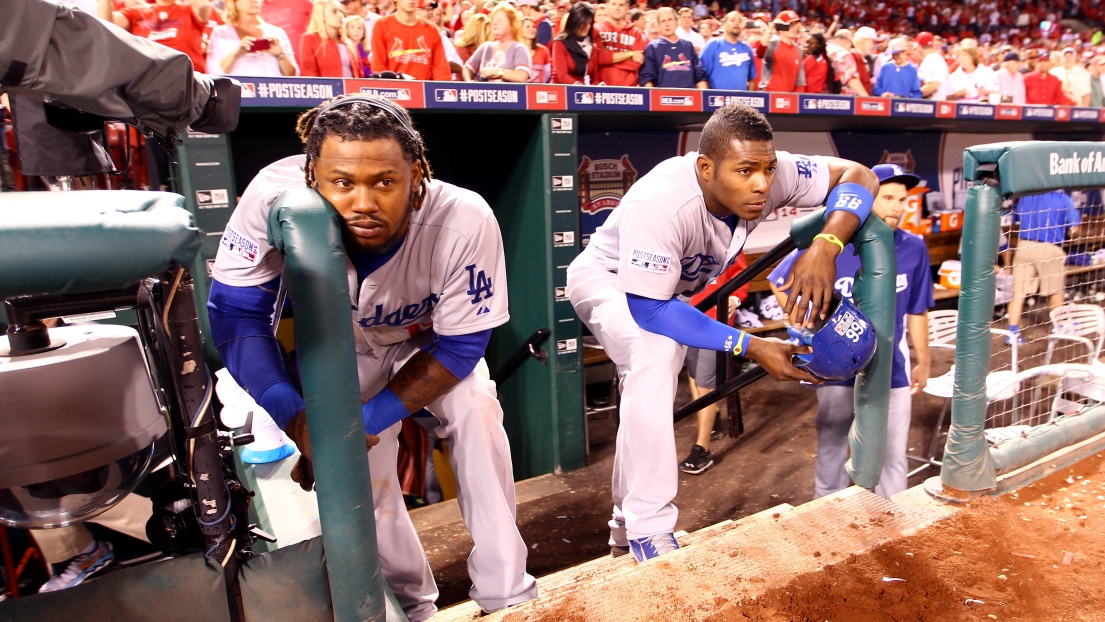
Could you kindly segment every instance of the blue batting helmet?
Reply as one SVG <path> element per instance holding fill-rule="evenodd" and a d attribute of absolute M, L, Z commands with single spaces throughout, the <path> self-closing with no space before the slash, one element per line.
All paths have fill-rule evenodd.
<path fill-rule="evenodd" d="M 835 382 L 851 379 L 870 363 L 876 348 L 876 337 L 873 325 L 851 301 L 834 292 L 835 307 L 826 320 L 812 330 L 788 327 L 789 333 L 802 344 L 811 346 L 813 350 L 811 354 L 795 355 L 795 366 L 803 368 L 812 375 L 824 381 Z"/>

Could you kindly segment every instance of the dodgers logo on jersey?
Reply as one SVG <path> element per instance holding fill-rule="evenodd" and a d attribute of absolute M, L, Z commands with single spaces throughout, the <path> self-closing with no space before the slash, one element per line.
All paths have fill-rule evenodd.
<path fill-rule="evenodd" d="M 476 271 L 476 265 L 472 264 L 465 267 L 469 275 L 469 288 L 466 293 L 472 297 L 471 304 L 475 305 L 480 303 L 484 300 L 493 296 L 493 287 L 492 280 L 488 278 L 483 270 Z M 475 315 L 481 315 L 486 313 L 490 313 L 490 307 L 486 304 L 482 304 Z"/>
<path fill-rule="evenodd" d="M 400 306 L 392 311 L 386 312 L 380 303 L 375 306 L 373 317 L 365 316 L 356 321 L 361 328 L 372 328 L 381 326 L 400 327 L 412 324 L 428 313 L 432 312 L 439 300 L 439 295 L 432 293 L 419 302 Z"/>
<path fill-rule="evenodd" d="M 817 169 L 817 165 L 808 158 L 804 157 L 796 157 L 794 161 L 799 175 L 808 179 L 813 177 L 811 176 L 815 173 Z"/>
<path fill-rule="evenodd" d="M 681 259 L 681 280 L 692 281 L 696 280 L 704 273 L 714 272 L 719 263 L 713 256 L 700 253 L 690 257 L 685 257 Z"/>

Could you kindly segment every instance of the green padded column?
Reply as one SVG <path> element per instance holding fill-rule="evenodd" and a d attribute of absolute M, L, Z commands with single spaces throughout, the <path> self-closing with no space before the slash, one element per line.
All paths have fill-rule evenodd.
<path fill-rule="evenodd" d="M 893 359 L 893 343 L 897 269 L 892 230 L 879 218 L 871 216 L 850 239 L 860 256 L 862 267 L 856 278 L 853 289 L 853 298 L 875 328 L 877 348 L 871 364 L 857 376 L 855 388 L 855 418 L 849 436 L 851 456 L 845 467 L 855 484 L 867 488 L 874 488 L 879 482 L 885 450 L 890 389 Z M 824 209 L 795 220 L 791 229 L 791 237 L 799 248 L 808 248 L 824 223 Z"/>
<path fill-rule="evenodd" d="M 336 622 L 385 619 L 385 583 L 379 568 L 371 489 L 366 451 L 346 273 L 347 259 L 343 245 L 338 214 L 315 190 L 304 188 L 285 192 L 276 202 L 269 216 L 269 242 L 285 255 L 284 277 L 292 300 L 295 317 L 295 334 L 317 485 L 317 497 L 330 591 Z"/>
<path fill-rule="evenodd" d="M 1003 200 L 996 187 L 985 184 L 969 187 L 965 206 L 962 254 L 962 274 L 956 343 L 954 389 L 951 420 L 941 471 L 941 482 L 944 486 L 963 491 L 974 491 L 990 489 L 996 487 L 995 470 L 991 455 L 983 438 L 987 406 L 986 379 L 989 372 L 991 349 L 990 324 L 994 306 L 995 288 L 994 268 L 1000 233 L 1000 210 Z"/>

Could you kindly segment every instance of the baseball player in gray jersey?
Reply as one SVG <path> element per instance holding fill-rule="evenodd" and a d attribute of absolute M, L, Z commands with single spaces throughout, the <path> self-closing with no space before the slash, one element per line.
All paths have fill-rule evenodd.
<path fill-rule="evenodd" d="M 286 190 L 310 185 L 329 201 L 342 219 L 361 394 L 370 468 L 381 571 L 411 621 L 432 617 L 438 592 L 427 560 L 405 507 L 396 473 L 399 421 L 424 407 L 438 419 L 436 434 L 449 444 L 461 513 L 476 545 L 468 559 L 472 598 L 487 612 L 535 598 L 536 582 L 526 571 L 527 549 L 516 526 L 513 474 L 502 411 L 483 357 L 492 328 L 508 321 L 506 278 L 500 229 L 489 207 L 478 194 L 432 179 L 421 138 L 403 108 L 380 98 L 357 95 L 338 97 L 302 115 L 297 126 L 306 154 L 280 160 L 263 169 L 248 186 L 224 233 L 214 267 L 209 312 L 214 340 L 232 375 L 295 441 L 303 454 L 291 476 L 309 491 L 314 483 L 303 401 L 285 372 L 269 325 L 284 260 L 267 242 L 268 215 L 275 200 Z"/>
<path fill-rule="evenodd" d="M 826 317 L 831 302 L 836 256 L 869 213 L 878 182 L 872 171 L 857 163 L 830 157 L 808 157 L 775 151 L 771 126 L 761 114 L 743 105 L 718 109 L 702 129 L 699 152 L 661 162 L 633 186 L 568 269 L 569 297 L 576 311 L 618 367 L 622 391 L 612 490 L 614 502 L 610 543 L 614 556 L 630 552 L 640 562 L 679 548 L 673 534 L 679 510 L 672 503 L 678 489 L 678 467 L 672 418 L 677 378 L 687 346 L 738 354 L 754 359 L 776 379 L 820 382 L 792 364 L 792 355 L 810 352 L 808 348 L 773 339 L 760 339 L 709 318 L 676 297 L 696 293 L 735 259 L 750 232 L 778 206 L 827 206 L 827 222 L 806 253 L 797 261 L 789 284 L 794 293 L 785 308 L 794 326 Z"/>

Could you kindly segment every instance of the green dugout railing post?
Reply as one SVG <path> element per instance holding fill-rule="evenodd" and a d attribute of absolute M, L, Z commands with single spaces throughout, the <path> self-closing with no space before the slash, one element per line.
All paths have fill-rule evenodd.
<path fill-rule="evenodd" d="M 871 364 L 857 376 L 855 387 L 855 419 L 849 435 L 851 457 L 845 467 L 854 483 L 865 488 L 873 488 L 879 483 L 886 443 L 889 397 L 893 359 L 893 343 L 897 269 L 892 230 L 880 219 L 872 214 L 850 239 L 860 256 L 862 267 L 853 285 L 853 299 L 875 327 L 877 348 Z M 808 248 L 823 226 L 825 218 L 823 209 L 794 221 L 790 235 L 799 249 Z"/>
<path fill-rule="evenodd" d="M 338 214 L 315 190 L 305 188 L 285 192 L 273 206 L 269 219 L 269 242 L 286 256 L 284 274 L 296 317 L 295 334 L 317 485 L 317 496 L 331 600 L 336 622 L 371 620 L 404 619 L 380 572 L 352 325 L 350 317 L 345 255 Z"/>

